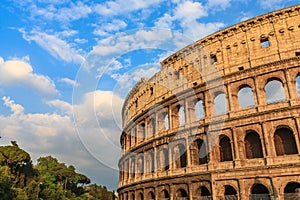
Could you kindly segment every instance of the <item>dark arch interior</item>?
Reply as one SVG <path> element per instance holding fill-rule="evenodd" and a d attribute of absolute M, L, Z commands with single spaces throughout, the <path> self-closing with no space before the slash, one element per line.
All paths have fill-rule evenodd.
<path fill-rule="evenodd" d="M 290 129 L 286 128 L 281 128 L 277 129 L 274 135 L 274 142 L 277 156 L 295 154 L 299 153 L 298 152 L 295 139 L 293 133 Z"/>
<path fill-rule="evenodd" d="M 199 164 L 203 164 L 207 163 L 208 160 L 207 157 L 206 145 L 204 141 L 200 139 L 197 139 L 196 141 L 198 153 L 198 160 Z"/>
<path fill-rule="evenodd" d="M 295 193 L 299 191 L 300 189 L 300 183 L 295 182 L 291 182 L 289 183 L 288 183 L 284 189 L 284 193 Z"/>
<path fill-rule="evenodd" d="M 221 138 L 219 143 L 220 147 L 220 159 L 221 163 L 223 161 L 229 161 L 233 160 L 232 153 L 231 145 L 230 140 L 227 136 L 225 136 Z"/>
<path fill-rule="evenodd" d="M 162 192 L 162 198 L 170 198 L 169 193 L 165 188 Z"/>
<path fill-rule="evenodd" d="M 231 186 L 230 185 L 226 185 L 225 188 L 225 195 L 236 195 L 237 193 L 235 189 Z"/>
<path fill-rule="evenodd" d="M 144 196 L 143 193 L 139 193 L 139 200 L 144 200 Z"/>
<path fill-rule="evenodd" d="M 245 142 L 246 158 L 262 158 L 263 156 L 262 147 L 259 135 L 255 131 L 247 133 L 247 134 L 245 138 Z"/>
<path fill-rule="evenodd" d="M 200 196 L 211 196 L 211 194 L 208 189 L 204 186 L 201 186 L 200 189 Z"/>
<path fill-rule="evenodd" d="M 260 184 L 255 184 L 257 185 L 254 185 L 251 191 L 251 194 L 269 194 L 269 190 L 264 185 Z"/>
<path fill-rule="evenodd" d="M 176 196 L 177 197 L 188 197 L 188 196 L 187 192 L 183 189 L 179 189 L 178 191 L 177 189 Z"/>
<path fill-rule="evenodd" d="M 148 197 L 150 200 L 154 200 L 155 199 L 155 195 L 153 191 L 150 191 L 148 195 Z"/>

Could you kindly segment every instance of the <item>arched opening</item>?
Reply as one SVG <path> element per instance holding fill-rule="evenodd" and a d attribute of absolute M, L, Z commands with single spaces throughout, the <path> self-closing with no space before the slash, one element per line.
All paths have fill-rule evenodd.
<path fill-rule="evenodd" d="M 143 175 L 144 171 L 144 161 L 142 157 L 140 157 L 139 159 L 138 157 L 137 164 L 137 176 L 139 176 Z"/>
<path fill-rule="evenodd" d="M 202 100 L 198 100 L 196 104 L 195 105 L 195 115 L 196 121 L 197 121 L 204 118 L 204 113 L 203 104 Z"/>
<path fill-rule="evenodd" d="M 258 133 L 252 131 L 248 133 L 247 134 L 245 138 L 245 145 L 246 157 L 247 159 L 258 158 L 262 158 L 263 156 L 261 141 Z"/>
<path fill-rule="evenodd" d="M 196 197 L 200 198 L 201 199 L 211 199 L 211 194 L 209 190 L 206 188 L 208 187 L 202 186 L 196 191 Z"/>
<path fill-rule="evenodd" d="M 296 199 L 300 199 L 300 184 L 296 182 L 290 182 L 285 186 L 284 191 L 284 198 L 285 200 Z"/>
<path fill-rule="evenodd" d="M 236 195 L 237 193 L 235 189 L 234 187 L 233 189 L 233 187 L 229 185 L 225 185 L 225 193 L 223 194 L 228 195 Z"/>
<path fill-rule="evenodd" d="M 176 199 L 178 199 L 178 200 L 182 198 L 187 198 L 188 196 L 187 192 L 183 189 L 178 189 L 176 192 L 176 197 L 180 197 Z"/>
<path fill-rule="evenodd" d="M 285 101 L 286 99 L 286 97 L 283 85 L 281 81 L 277 80 L 272 80 L 268 82 L 265 87 L 265 92 L 267 103 L 268 104 L 270 104 Z"/>
<path fill-rule="evenodd" d="M 249 199 L 253 200 L 257 200 L 259 199 L 266 200 L 271 200 L 268 188 L 261 184 L 256 184 L 252 187 L 251 192 L 251 198 Z"/>
<path fill-rule="evenodd" d="M 142 123 L 138 125 L 137 124 L 138 134 L 137 133 L 138 137 L 137 140 L 138 138 L 138 143 L 142 142 L 143 140 L 144 142 L 146 130 L 145 123 Z"/>
<path fill-rule="evenodd" d="M 135 197 L 134 193 L 132 193 L 131 198 L 131 200 L 135 200 Z"/>
<path fill-rule="evenodd" d="M 151 118 L 148 120 L 147 121 L 147 138 L 151 138 L 152 137 L 155 135 L 155 119 Z"/>
<path fill-rule="evenodd" d="M 206 147 L 206 145 L 204 141 L 200 139 L 196 139 L 191 146 L 191 154 L 192 164 L 195 165 L 205 164 L 208 163 L 208 157 Z"/>
<path fill-rule="evenodd" d="M 297 148 L 296 143 L 293 132 L 290 129 L 286 128 L 281 128 L 277 129 L 274 135 L 274 142 L 277 156 L 288 155 L 293 154 L 297 154 L 298 152 Z"/>
<path fill-rule="evenodd" d="M 147 157 L 146 162 L 146 173 L 150 173 L 154 172 L 154 154 L 155 153 L 152 152 L 148 153 L 146 159 Z"/>
<path fill-rule="evenodd" d="M 153 191 L 150 191 L 148 194 L 148 199 L 151 200 L 155 200 L 155 195 Z"/>
<path fill-rule="evenodd" d="M 298 98 L 300 97 L 300 76 L 299 74 L 296 78 L 296 86 L 297 90 Z"/>
<path fill-rule="evenodd" d="M 218 94 L 215 98 L 214 101 L 215 114 L 220 115 L 218 114 L 223 114 L 227 112 L 226 101 L 226 95 L 223 93 Z"/>
<path fill-rule="evenodd" d="M 223 199 L 228 200 L 234 200 L 238 199 L 237 196 L 237 192 L 234 187 L 233 187 L 229 185 L 225 185 L 225 193 L 224 191 L 225 198 Z"/>
<path fill-rule="evenodd" d="M 249 107 L 253 107 L 255 105 L 254 100 L 254 98 L 253 93 L 251 87 L 247 86 L 246 86 L 242 88 L 241 88 L 238 93 L 238 97 L 239 107 L 242 108 Z"/>
<path fill-rule="evenodd" d="M 173 161 L 175 161 L 175 168 L 183 168 L 187 166 L 187 158 L 185 146 L 182 144 L 176 144 L 178 145 L 174 146 L 173 150 L 172 154 L 173 152 Z"/>
<path fill-rule="evenodd" d="M 164 118 L 164 126 L 165 130 L 169 130 L 169 116 L 166 112 Z"/>
<path fill-rule="evenodd" d="M 144 196 L 142 192 L 140 192 L 139 195 L 139 200 L 144 200 Z"/>
<path fill-rule="evenodd" d="M 169 192 L 165 189 L 161 191 L 161 193 L 160 197 L 166 200 L 170 198 Z"/>
<path fill-rule="evenodd" d="M 169 169 L 169 161 L 168 150 L 165 148 L 164 148 L 159 151 L 158 162 L 159 169 L 165 171 Z"/>
<path fill-rule="evenodd" d="M 179 109 L 178 114 L 179 112 L 179 125 L 182 126 L 185 124 L 185 111 L 183 106 L 180 106 Z"/>
<path fill-rule="evenodd" d="M 131 159 L 130 166 L 130 170 L 131 178 L 134 178 L 135 174 L 135 159 L 133 156 Z"/>
<path fill-rule="evenodd" d="M 220 140 L 219 144 L 220 150 L 220 160 L 221 162 L 226 161 L 232 161 L 233 159 L 232 154 L 231 143 L 229 137 L 222 135 L 221 137 L 220 135 Z"/>

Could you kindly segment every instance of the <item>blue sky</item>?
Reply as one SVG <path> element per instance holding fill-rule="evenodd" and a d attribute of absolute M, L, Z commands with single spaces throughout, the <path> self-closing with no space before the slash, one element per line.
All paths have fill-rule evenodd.
<path fill-rule="evenodd" d="M 120 109 L 127 92 L 141 77 L 149 77 L 159 70 L 159 61 L 188 44 L 216 31 L 239 22 L 267 12 L 297 4 L 298 0 L 206 0 L 202 1 L 160 0 L 139 1 L 129 0 L 96 1 L 46 0 L 2 0 L 0 6 L 0 117 L 0 144 L 7 144 L 12 140 L 16 140 L 22 148 L 30 152 L 34 160 L 41 156 L 53 155 L 63 162 L 74 165 L 80 172 L 89 176 L 93 182 L 107 186 L 111 189 L 117 189 L 118 175 L 116 164 L 120 155 L 119 138 L 121 131 Z"/>

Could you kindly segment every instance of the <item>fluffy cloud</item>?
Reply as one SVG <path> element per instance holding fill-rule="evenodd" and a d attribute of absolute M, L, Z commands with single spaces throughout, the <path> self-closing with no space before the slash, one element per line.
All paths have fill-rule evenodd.
<path fill-rule="evenodd" d="M 208 0 L 207 5 L 208 9 L 219 9 L 223 10 L 229 7 L 230 5 L 231 0 Z"/>
<path fill-rule="evenodd" d="M 61 81 L 59 82 L 62 82 L 72 86 L 75 87 L 80 86 L 78 85 L 80 84 L 75 81 L 68 78 L 63 78 L 59 80 Z"/>
<path fill-rule="evenodd" d="M 111 187 L 116 187 L 117 179 L 117 164 L 121 151 L 119 142 L 119 138 L 121 133 L 121 108 L 124 100 L 111 92 L 105 91 L 95 91 L 84 94 L 82 103 L 74 105 L 68 103 L 61 100 L 56 100 L 48 101 L 47 104 L 60 110 L 54 113 L 25 113 L 23 106 L 14 102 L 11 98 L 6 96 L 2 98 L 4 105 L 11 109 L 11 114 L 7 116 L 0 115 L 0 120 L 1 144 L 6 144 L 13 140 L 17 141 L 20 146 L 32 154 L 35 161 L 39 156 L 51 155 L 66 163 L 75 165 L 78 170 L 92 178 L 97 177 L 102 183 Z M 110 167 L 111 174 L 116 173 L 114 181 L 111 179 L 108 181 L 99 177 L 105 176 Z M 74 110 L 74 120 L 73 117 L 72 106 Z M 97 170 L 88 170 L 97 167 Z"/>
<path fill-rule="evenodd" d="M 58 59 L 64 60 L 66 62 L 71 62 L 81 64 L 84 60 L 83 56 L 81 56 L 77 50 L 70 44 L 63 40 L 58 37 L 59 33 L 56 35 L 52 35 L 42 32 L 36 30 L 32 30 L 32 31 L 28 33 L 23 29 L 19 29 L 19 31 L 23 34 L 23 38 L 28 41 L 33 41 L 50 53 L 52 56 Z"/>
<path fill-rule="evenodd" d="M 101 26 L 96 28 L 93 33 L 96 35 L 103 36 L 109 36 L 111 33 L 112 32 L 118 31 L 126 27 L 127 25 L 127 23 L 121 20 L 117 19 L 113 20 L 112 22 L 104 24 Z"/>
<path fill-rule="evenodd" d="M 97 4 L 99 5 L 95 6 L 95 10 L 98 14 L 108 16 L 118 15 L 126 13 L 130 13 L 130 12 L 142 9 L 145 9 L 151 6 L 153 6 L 157 5 L 163 1 L 163 0 L 140 1 L 132 0 L 117 0 L 115 1 L 106 1 L 106 2 L 102 4 Z"/>
<path fill-rule="evenodd" d="M 182 20 L 182 23 L 188 23 L 197 19 L 201 17 L 207 16 L 208 13 L 207 12 L 202 4 L 198 2 L 186 1 L 182 2 L 184 3 L 179 4 L 175 10 L 174 15 L 174 19 L 177 19 Z"/>
<path fill-rule="evenodd" d="M 34 73 L 32 67 L 27 61 L 20 59 L 19 59 L 4 61 L 2 57 L 0 60 L 0 82 L 1 84 L 10 86 L 11 85 L 25 85 L 36 89 L 44 94 L 56 94 L 57 92 L 55 88 L 55 84 L 53 82 L 49 77 Z"/>
<path fill-rule="evenodd" d="M 30 7 L 30 11 L 32 16 L 49 20 L 55 20 L 66 23 L 72 21 L 87 17 L 92 11 L 92 8 L 89 6 L 79 1 L 79 2 L 75 3 L 71 2 L 67 7 L 62 7 L 58 8 L 54 6 L 56 5 L 50 4 L 42 8 L 38 7 L 37 4 L 32 4 Z"/>
<path fill-rule="evenodd" d="M 258 1 L 261 7 L 265 8 L 266 9 L 273 9 L 271 10 L 277 9 L 284 6 L 284 4 L 290 1 L 291 0 L 262 0 Z"/>

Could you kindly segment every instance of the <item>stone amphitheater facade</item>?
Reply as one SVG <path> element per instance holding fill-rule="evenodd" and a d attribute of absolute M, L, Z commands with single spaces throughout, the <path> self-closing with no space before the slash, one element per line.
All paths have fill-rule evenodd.
<path fill-rule="evenodd" d="M 167 199 L 173 200 L 220 199 L 300 199 L 300 88 L 300 5 L 291 7 L 265 14 L 224 29 L 206 37 L 182 49 L 161 62 L 161 70 L 149 79 L 143 79 L 136 84 L 125 100 L 122 112 L 123 122 L 123 131 L 121 136 L 122 156 L 119 162 L 120 171 L 118 191 L 120 200 Z"/>

